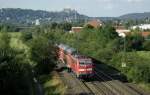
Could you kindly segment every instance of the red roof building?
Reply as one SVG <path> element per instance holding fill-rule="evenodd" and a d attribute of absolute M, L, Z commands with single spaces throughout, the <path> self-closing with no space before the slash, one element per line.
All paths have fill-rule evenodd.
<path fill-rule="evenodd" d="M 144 38 L 148 38 L 146 37 L 150 36 L 150 32 L 140 32 L 140 35 L 144 37 Z M 124 34 L 128 35 L 132 35 L 132 32 L 127 32 Z"/>
<path fill-rule="evenodd" d="M 102 22 L 99 20 L 95 19 L 90 21 L 85 25 L 90 25 L 94 27 L 95 28 L 101 27 L 102 26 Z"/>
<path fill-rule="evenodd" d="M 141 34 L 144 38 L 148 38 L 146 37 L 150 36 L 150 32 L 141 32 Z"/>

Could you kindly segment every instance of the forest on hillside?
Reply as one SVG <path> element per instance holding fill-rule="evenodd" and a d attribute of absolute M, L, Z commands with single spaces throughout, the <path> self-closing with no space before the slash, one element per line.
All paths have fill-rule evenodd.
<path fill-rule="evenodd" d="M 37 21 L 41 23 L 39 24 L 49 24 L 55 22 L 60 23 L 65 22 L 69 22 L 78 23 L 78 24 L 87 22 L 89 20 L 93 19 L 97 19 L 101 20 L 105 23 L 111 23 L 116 25 L 121 24 L 127 26 L 125 27 L 129 27 L 135 25 L 147 23 L 150 23 L 150 14 L 149 12 L 143 13 L 137 13 L 125 14 L 121 16 L 117 17 L 90 17 L 79 13 L 75 10 L 69 8 L 61 11 L 50 11 L 52 12 L 41 10 L 24 9 L 16 8 L 3 8 L 1 9 L 0 10 L 0 24 L 14 24 L 18 26 L 31 26 L 35 25 Z"/>

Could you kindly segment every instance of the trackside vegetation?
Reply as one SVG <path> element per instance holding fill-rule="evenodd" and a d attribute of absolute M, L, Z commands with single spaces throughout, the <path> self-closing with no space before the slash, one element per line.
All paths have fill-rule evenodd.
<path fill-rule="evenodd" d="M 25 58 L 23 51 L 15 49 L 10 46 L 10 43 L 11 35 L 8 34 L 10 33 L 5 32 L 1 32 L 0 35 L 0 67 L 0 94 L 3 95 L 32 95 L 33 91 L 32 93 L 32 74 L 30 73 L 31 69 L 31 68 L 27 61 L 23 59 Z"/>
<path fill-rule="evenodd" d="M 49 33 L 52 35 L 53 35 L 53 40 L 54 40 L 58 43 L 62 43 L 70 45 L 72 47 L 76 48 L 79 52 L 83 54 L 94 58 L 100 61 L 117 69 L 118 70 L 127 77 L 128 81 L 131 82 L 136 83 L 143 87 L 143 83 L 144 84 L 146 89 L 149 89 L 150 77 L 150 66 L 149 61 L 150 63 L 150 58 L 149 52 L 150 54 L 149 48 L 150 44 L 150 40 L 146 40 L 149 38 L 145 38 L 141 36 L 138 30 L 133 31 L 130 35 L 127 35 L 125 39 L 125 43 L 124 42 L 124 38 L 119 37 L 114 28 L 110 25 L 106 25 L 96 29 L 86 26 L 81 32 L 77 33 L 70 33 L 66 32 L 59 28 L 53 29 L 53 31 Z M 46 27 L 44 27 L 45 32 L 51 30 L 48 26 Z M 124 69 L 122 66 L 122 62 L 125 61 L 126 65 L 126 66 Z M 126 51 L 125 53 L 124 51 L 124 47 Z M 125 44 L 125 48 L 124 45 L 124 43 Z"/>
<path fill-rule="evenodd" d="M 131 82 L 135 83 L 140 84 L 140 86 L 144 84 L 146 89 L 149 89 L 150 77 L 150 63 L 149 65 L 150 60 L 149 56 L 150 50 L 149 52 L 150 41 L 144 38 L 140 35 L 139 31 L 133 31 L 130 36 L 129 34 L 125 39 L 126 39 L 125 46 L 126 52 L 124 52 L 124 38 L 119 37 L 114 28 L 110 25 L 106 25 L 96 29 L 88 26 L 85 26 L 85 27 L 81 32 L 77 33 L 70 33 L 65 31 L 67 30 L 60 28 L 56 25 L 53 29 L 50 24 L 45 26 L 41 26 L 37 28 L 38 30 L 36 31 L 43 31 L 43 35 L 44 33 L 48 39 L 53 42 L 58 44 L 61 43 L 67 44 L 75 48 L 81 53 L 88 56 L 92 57 L 117 69 L 118 70 L 127 77 L 128 81 Z M 121 64 L 125 59 L 127 65 L 124 69 Z M 28 33 L 24 32 L 29 36 Z"/>
<path fill-rule="evenodd" d="M 139 31 L 133 31 L 130 36 L 129 34 L 125 39 L 118 36 L 116 32 L 115 28 L 108 24 L 98 28 L 94 28 L 90 26 L 85 26 L 81 32 L 75 33 L 69 33 L 68 30 L 70 30 L 73 25 L 70 23 L 54 23 L 45 25 L 35 26 L 31 28 L 18 30 L 13 29 L 13 27 L 9 28 L 4 25 L 0 27 L 0 95 L 35 95 L 39 91 L 35 85 L 39 85 L 42 89 L 42 93 L 45 95 L 64 95 L 66 86 L 63 83 L 54 72 L 53 72 L 57 64 L 57 58 L 56 45 L 60 43 L 67 44 L 75 49 L 82 54 L 92 57 L 108 65 L 113 67 L 119 71 L 126 76 L 128 81 L 138 84 L 148 90 L 150 90 L 150 42 L 149 38 L 143 38 L 140 34 L 139 36 Z M 126 62 L 126 67 L 122 67 L 121 63 L 124 61 Z M 39 82 L 35 83 L 35 78 Z"/>
<path fill-rule="evenodd" d="M 56 63 L 56 54 L 54 44 L 55 44 L 52 40 L 47 38 L 50 37 L 51 39 L 51 36 L 47 36 L 47 34 L 43 33 L 42 30 L 36 30 L 36 28 L 32 30 L 21 30 L 23 31 L 27 31 L 26 33 L 24 32 L 13 32 L 7 31 L 7 28 L 2 28 L 0 34 L 0 85 L 0 95 L 38 95 L 36 94 L 40 91 L 38 87 L 42 88 L 41 92 L 39 92 L 44 94 L 45 95 L 54 95 L 52 94 L 62 95 L 65 91 L 65 86 L 61 81 L 59 78 L 56 83 L 52 83 L 57 79 L 54 78 L 54 74 L 51 73 L 55 67 Z M 59 90 L 54 92 L 50 89 L 54 89 L 56 88 Z M 38 81 L 36 83 L 35 79 L 36 80 Z M 47 85 L 46 87 L 43 85 Z"/>

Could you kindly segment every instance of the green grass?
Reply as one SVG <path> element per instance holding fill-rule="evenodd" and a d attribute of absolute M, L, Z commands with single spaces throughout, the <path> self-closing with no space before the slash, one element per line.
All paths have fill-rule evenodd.
<path fill-rule="evenodd" d="M 148 59 L 150 59 L 150 51 L 138 51 L 137 53 L 140 57 Z"/>
<path fill-rule="evenodd" d="M 65 95 L 65 94 L 67 87 L 62 81 L 57 73 L 53 73 L 50 75 L 44 75 L 40 76 L 40 80 L 44 90 L 45 94 L 43 95 Z"/>
<path fill-rule="evenodd" d="M 150 93 L 150 84 L 149 83 L 147 84 L 143 83 L 139 83 L 138 86 L 142 88 L 146 91 Z"/>
<path fill-rule="evenodd" d="M 142 61 L 149 60 L 150 60 L 150 51 L 137 51 L 135 52 L 130 52 L 130 54 L 133 54 L 134 56 L 134 54 L 138 56 L 139 56 L 139 58 L 143 59 L 140 61 L 139 59 L 139 62 L 136 62 L 139 64 L 149 63 L 147 65 L 148 66 L 150 66 L 150 63 L 147 62 L 150 62 L 148 61 L 142 63 Z M 136 83 L 138 86 L 146 90 L 146 91 L 150 91 L 150 83 L 146 83 L 140 82 L 141 83 Z M 138 61 L 138 59 L 133 59 L 137 61 Z M 132 68 L 132 67 L 131 66 L 131 68 Z"/>

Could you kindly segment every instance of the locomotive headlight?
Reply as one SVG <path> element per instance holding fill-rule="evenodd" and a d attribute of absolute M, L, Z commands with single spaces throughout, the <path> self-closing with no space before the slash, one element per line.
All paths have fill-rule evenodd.
<path fill-rule="evenodd" d="M 79 69 L 79 71 L 92 71 L 92 68 L 88 68 L 86 69 Z"/>
<path fill-rule="evenodd" d="M 87 71 L 92 71 L 92 68 L 88 68 Z"/>
<path fill-rule="evenodd" d="M 79 71 L 87 71 L 84 69 L 79 69 Z"/>

